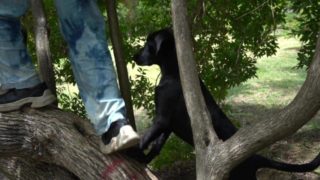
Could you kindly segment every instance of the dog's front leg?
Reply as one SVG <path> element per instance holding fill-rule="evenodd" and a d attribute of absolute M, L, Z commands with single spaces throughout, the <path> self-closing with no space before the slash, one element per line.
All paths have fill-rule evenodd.
<path fill-rule="evenodd" d="M 166 141 L 170 135 L 172 131 L 167 131 L 163 133 L 154 141 L 154 143 L 152 145 L 151 149 L 147 155 L 146 156 L 146 161 L 144 162 L 148 163 L 152 161 L 157 155 L 159 155 L 162 148 Z"/>
<path fill-rule="evenodd" d="M 156 118 L 155 122 L 150 129 L 148 129 L 146 133 L 143 136 L 140 141 L 140 148 L 143 150 L 147 148 L 150 144 L 153 141 L 157 138 L 163 133 L 164 133 L 169 130 L 169 121 L 165 119 L 162 118 L 164 117 L 160 117 L 156 116 Z"/>
<path fill-rule="evenodd" d="M 179 87 L 180 87 L 177 83 L 175 79 L 166 78 L 162 77 L 160 84 L 156 89 L 155 95 L 156 113 L 154 123 L 150 129 L 143 136 L 140 141 L 140 148 L 143 150 L 147 148 L 150 144 L 152 142 L 156 139 L 162 134 L 164 134 L 162 138 L 160 136 L 159 142 L 159 146 L 155 147 L 153 151 L 157 154 L 156 151 L 160 151 L 163 144 L 168 137 L 172 130 L 172 124 L 171 120 L 176 110 L 178 100 L 183 96 L 179 94 Z"/>

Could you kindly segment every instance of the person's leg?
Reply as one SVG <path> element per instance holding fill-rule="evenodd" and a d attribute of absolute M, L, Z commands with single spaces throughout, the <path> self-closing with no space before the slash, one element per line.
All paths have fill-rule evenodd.
<path fill-rule="evenodd" d="M 47 89 L 45 85 L 41 83 L 33 65 L 24 43 L 24 37 L 22 33 L 20 21 L 20 17 L 25 13 L 28 8 L 29 4 L 28 0 L 21 1 L 3 0 L 0 3 L 0 112 L 3 112 L 15 110 L 26 104 L 31 104 L 31 107 L 42 107 L 51 103 L 55 100 L 54 96 Z"/>
<path fill-rule="evenodd" d="M 27 10 L 29 5 L 28 1 L 18 1 L 12 2 L 12 0 L 4 0 L 0 2 L 0 89 L 22 88 L 26 88 L 34 86 L 40 83 L 40 81 L 29 56 L 23 40 L 24 38 L 22 34 L 20 22 L 20 18 Z"/>
<path fill-rule="evenodd" d="M 95 0 L 55 0 L 62 33 L 69 46 L 69 53 L 73 71 L 78 87 L 88 115 L 98 135 L 102 135 L 105 144 L 109 144 L 110 138 L 117 136 L 122 131 L 127 128 L 126 124 L 125 107 L 124 101 L 120 96 L 116 78 L 116 74 L 113 65 L 110 53 L 107 46 L 105 31 L 105 23 Z M 137 143 L 138 138 L 136 134 L 134 135 L 131 143 Z M 119 148 L 105 150 L 108 153 Z M 121 127 L 126 126 L 125 128 Z"/>

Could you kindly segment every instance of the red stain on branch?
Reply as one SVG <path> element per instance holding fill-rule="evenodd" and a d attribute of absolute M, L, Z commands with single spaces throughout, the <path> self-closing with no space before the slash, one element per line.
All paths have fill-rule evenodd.
<path fill-rule="evenodd" d="M 112 179 L 107 177 L 110 177 L 108 176 L 112 173 L 125 161 L 121 159 L 117 159 L 115 160 L 111 163 L 112 164 L 106 166 L 105 170 L 103 171 L 101 176 L 103 180 L 108 178 L 109 180 L 110 179 Z"/>

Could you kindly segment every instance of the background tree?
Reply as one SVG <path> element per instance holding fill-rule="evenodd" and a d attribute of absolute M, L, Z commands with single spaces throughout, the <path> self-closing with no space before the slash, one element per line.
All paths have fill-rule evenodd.
<path fill-rule="evenodd" d="M 230 171 L 235 166 L 249 156 L 260 149 L 294 132 L 307 122 L 317 113 L 320 108 L 320 29 L 317 30 L 317 44 L 313 58 L 308 71 L 308 75 L 305 82 L 295 98 L 291 103 L 278 113 L 271 115 L 259 122 L 247 127 L 241 128 L 229 139 L 223 142 L 219 140 L 212 125 L 209 113 L 207 109 L 201 92 L 199 80 L 197 76 L 193 54 L 191 35 L 188 24 L 186 1 L 176 0 L 172 0 L 172 6 L 174 29 L 181 82 L 189 116 L 190 116 L 196 152 L 197 168 L 197 179 L 227 179 Z"/>
<path fill-rule="evenodd" d="M 309 67 L 315 52 L 314 46 L 316 45 L 317 31 L 320 27 L 320 2 L 316 0 L 304 1 L 294 0 L 289 4 L 288 10 L 292 15 L 292 20 L 296 21 L 295 25 L 289 27 L 293 35 L 298 36 L 300 41 L 302 42 L 302 46 L 298 53 L 298 58 L 299 62 L 297 66 L 300 68 L 305 67 Z"/>

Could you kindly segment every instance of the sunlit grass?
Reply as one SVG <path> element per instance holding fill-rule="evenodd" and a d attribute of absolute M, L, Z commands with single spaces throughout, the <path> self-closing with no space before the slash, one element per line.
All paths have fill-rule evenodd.
<path fill-rule="evenodd" d="M 258 69 L 257 73 L 257 77 L 251 79 L 238 86 L 231 89 L 228 92 L 227 102 L 234 101 L 239 102 L 243 102 L 249 104 L 256 104 L 265 106 L 269 107 L 276 106 L 282 106 L 288 104 L 292 99 L 304 81 L 306 76 L 306 69 L 298 69 L 294 67 L 298 64 L 297 57 L 297 51 L 300 46 L 300 44 L 298 40 L 292 38 L 288 39 L 284 38 L 279 38 L 279 49 L 276 55 L 269 57 L 264 57 L 258 60 L 257 65 Z"/>

